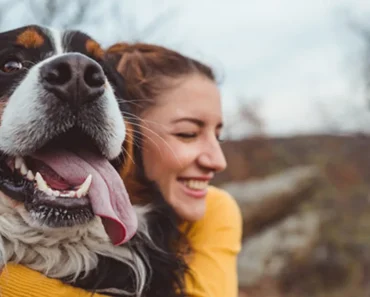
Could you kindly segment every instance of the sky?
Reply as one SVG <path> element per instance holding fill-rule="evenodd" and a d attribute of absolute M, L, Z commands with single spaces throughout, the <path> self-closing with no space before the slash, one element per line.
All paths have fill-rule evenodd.
<path fill-rule="evenodd" d="M 360 0 L 310 0 L 190 0 L 186 1 L 174 0 L 138 0 L 134 1 L 96 0 L 97 6 L 95 13 L 102 23 L 81 24 L 80 29 L 87 31 L 105 46 L 120 40 L 132 41 L 138 39 L 167 46 L 211 64 L 220 78 L 225 121 L 231 128 L 233 137 L 239 137 L 254 132 L 238 121 L 238 114 L 240 103 L 251 104 L 263 121 L 265 132 L 274 135 L 288 135 L 302 133 L 360 131 L 370 131 L 370 105 L 366 98 L 363 69 L 365 44 L 363 39 L 349 24 L 370 25 L 370 1 Z M 14 10 L 17 15 L 25 14 L 26 17 L 14 18 L 14 14 L 8 14 L 2 28 L 9 29 L 30 22 L 39 22 L 36 16 L 29 16 L 27 4 Z M 112 19 L 112 8 L 117 15 Z"/>
<path fill-rule="evenodd" d="M 363 41 L 350 25 L 356 22 L 363 23 L 370 14 L 370 2 L 351 0 L 347 1 L 297 0 L 261 0 L 257 1 L 239 0 L 220 1 L 204 0 L 200 1 L 188 1 L 186 5 L 181 5 L 181 11 L 173 22 L 172 29 L 165 32 L 172 37 L 163 38 L 160 33 L 150 41 L 156 42 L 161 38 L 163 43 L 210 62 L 222 73 L 223 79 L 222 89 L 226 120 L 237 118 L 240 97 L 247 103 L 253 103 L 264 121 L 267 132 L 273 134 L 312 133 L 338 130 L 350 131 L 366 129 L 364 123 L 370 124 L 367 106 L 363 90 Z M 235 135 L 243 134 L 249 130 L 237 129 Z"/>

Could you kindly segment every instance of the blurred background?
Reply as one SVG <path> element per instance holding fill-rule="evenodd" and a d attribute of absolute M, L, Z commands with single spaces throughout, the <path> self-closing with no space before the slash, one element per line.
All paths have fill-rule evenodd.
<path fill-rule="evenodd" d="M 238 263 L 241 296 L 283 297 L 322 297 L 355 297 L 370 296 L 370 136 L 370 1 L 354 0 L 312 1 L 298 0 L 187 0 L 138 0 L 134 1 L 116 0 L 0 0 L 0 24 L 2 31 L 32 23 L 62 28 L 80 29 L 88 33 L 105 46 L 121 41 L 143 41 L 166 46 L 203 61 L 214 67 L 219 78 L 226 123 L 223 148 L 229 164 L 228 169 L 217 177 L 215 184 L 228 190 L 238 200 L 244 219 L 243 247 Z"/>

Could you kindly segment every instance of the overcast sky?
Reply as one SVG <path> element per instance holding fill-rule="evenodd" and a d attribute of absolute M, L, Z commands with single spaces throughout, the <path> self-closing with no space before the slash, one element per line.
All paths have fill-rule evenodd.
<path fill-rule="evenodd" d="M 348 26 L 348 20 L 365 23 L 370 19 L 370 1 L 354 0 L 334 0 L 330 1 L 314 0 L 190 0 L 186 1 L 174 0 L 150 0 L 123 1 L 120 7 L 123 23 L 127 20 L 127 25 L 120 28 L 110 19 L 109 10 L 116 1 L 112 0 L 95 1 L 100 4 L 97 11 L 105 20 L 100 24 L 81 26 L 105 45 L 118 41 L 115 39 L 129 40 L 141 38 L 140 33 L 146 30 L 145 41 L 166 45 L 212 64 L 223 79 L 221 86 L 226 122 L 232 118 L 237 110 L 237 98 L 243 98 L 247 102 L 257 101 L 259 112 L 265 121 L 267 132 L 274 134 L 286 134 L 341 129 L 370 130 L 370 111 L 365 101 L 361 71 L 363 50 L 363 42 Z M 30 22 L 38 22 L 37 18 L 15 18 L 14 13 L 6 18 L 5 27 L 11 28 Z M 153 32 L 148 28 L 148 24 L 155 24 L 156 28 Z"/>

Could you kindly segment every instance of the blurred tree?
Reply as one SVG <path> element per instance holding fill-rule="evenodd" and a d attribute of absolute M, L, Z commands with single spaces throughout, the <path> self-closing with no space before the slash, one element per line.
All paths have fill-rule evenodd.
<path fill-rule="evenodd" d="M 96 17 L 91 13 L 96 6 L 96 1 L 90 0 L 67 1 L 65 0 L 28 0 L 28 6 L 32 15 L 33 15 L 34 19 L 38 20 L 40 24 L 51 27 L 56 26 L 62 29 L 74 27 L 79 25 L 82 23 L 92 23 L 97 21 Z"/>
<path fill-rule="evenodd" d="M 236 114 L 234 116 L 226 118 L 227 124 L 224 130 L 224 134 L 225 138 L 230 139 L 235 138 L 243 138 L 252 136 L 255 137 L 265 137 L 265 124 L 263 118 L 261 114 L 261 107 L 262 101 L 260 98 L 256 99 L 251 99 L 244 96 L 238 96 L 236 100 L 237 100 Z"/>
<path fill-rule="evenodd" d="M 82 29 L 83 31 L 100 32 L 101 36 L 110 43 L 120 40 L 133 41 L 146 41 L 167 26 L 175 18 L 179 11 L 179 6 L 173 5 L 167 5 L 161 10 L 157 12 L 153 12 L 153 17 L 149 18 L 145 24 L 139 21 L 141 6 L 148 6 L 143 2 L 139 5 L 120 0 L 108 0 L 104 1 L 88 0 L 25 0 L 22 2 L 18 2 L 18 4 L 26 5 L 29 17 L 36 21 L 37 24 L 64 29 Z"/>

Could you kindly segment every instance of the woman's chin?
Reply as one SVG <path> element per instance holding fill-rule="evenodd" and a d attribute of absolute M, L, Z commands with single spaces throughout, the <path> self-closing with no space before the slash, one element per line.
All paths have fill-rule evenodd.
<path fill-rule="evenodd" d="M 185 220 L 191 222 L 197 221 L 203 218 L 204 215 L 206 210 L 206 200 L 204 199 L 196 199 L 190 198 L 186 195 L 182 194 L 180 199 L 179 195 L 178 198 L 174 204 L 174 208 L 179 217 L 180 217 Z"/>

